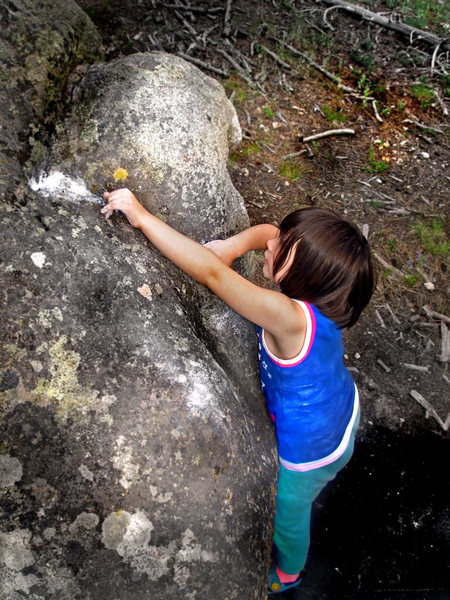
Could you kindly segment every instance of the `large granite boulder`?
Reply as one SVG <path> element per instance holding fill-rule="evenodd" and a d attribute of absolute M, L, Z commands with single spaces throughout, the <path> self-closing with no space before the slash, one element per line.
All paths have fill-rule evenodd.
<path fill-rule="evenodd" d="M 43 166 L 37 163 L 28 191 L 2 205 L 0 283 L 2 289 L 0 403 L 0 487 L 1 491 L 0 588 L 6 600 L 32 599 L 65 600 L 201 600 L 264 599 L 270 548 L 276 465 L 273 432 L 266 415 L 258 383 L 253 327 L 176 269 L 118 214 L 106 222 L 99 212 L 101 189 L 125 183 L 159 216 L 200 241 L 232 233 L 248 224 L 242 200 L 233 187 L 225 170 L 229 144 L 240 139 L 236 116 L 220 85 L 177 57 L 160 54 L 144 54 L 90 67 L 72 93 L 73 105 Z"/>
<path fill-rule="evenodd" d="M 10 192 L 17 190 L 22 178 L 24 164 L 37 162 L 45 151 L 44 145 L 54 126 L 55 120 L 65 100 L 64 93 L 69 77 L 79 65 L 99 59 L 102 53 L 100 37 L 92 22 L 76 3 L 71 0 L 9 0 L 0 3 L 0 200 L 7 198 Z"/>

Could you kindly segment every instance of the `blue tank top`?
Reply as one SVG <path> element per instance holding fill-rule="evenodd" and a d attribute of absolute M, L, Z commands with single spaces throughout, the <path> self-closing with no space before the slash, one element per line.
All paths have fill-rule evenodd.
<path fill-rule="evenodd" d="M 272 354 L 266 345 L 263 328 L 257 327 L 259 360 L 261 385 L 266 398 L 268 411 L 275 422 L 280 463 L 288 470 L 306 471 L 324 466 L 338 459 L 347 447 L 352 429 L 357 417 L 359 405 L 357 391 L 352 378 L 343 363 L 344 350 L 341 331 L 333 321 L 325 317 L 315 306 L 296 300 L 303 309 L 307 322 L 305 342 L 299 354 L 292 359 L 282 360 Z"/>

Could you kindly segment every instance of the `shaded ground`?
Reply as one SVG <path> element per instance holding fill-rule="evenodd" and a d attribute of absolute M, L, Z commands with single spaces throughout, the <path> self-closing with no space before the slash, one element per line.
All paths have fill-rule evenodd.
<path fill-rule="evenodd" d="M 153 50 L 179 52 L 210 65 L 203 70 L 221 81 L 235 104 L 244 133 L 243 143 L 231 154 L 229 168 L 235 186 L 243 196 L 252 222 L 279 222 L 284 215 L 301 205 L 318 204 L 343 212 L 366 230 L 379 267 L 379 285 L 370 309 L 346 336 L 347 362 L 360 386 L 363 408 L 361 436 L 355 458 L 333 487 L 319 500 L 307 580 L 294 598 L 329 599 L 414 599 L 439 600 L 448 597 L 448 545 L 449 539 L 448 484 L 440 466 L 448 463 L 449 441 L 442 425 L 449 411 L 448 347 L 445 343 L 448 318 L 448 261 L 449 133 L 447 107 L 450 81 L 439 64 L 449 71 L 448 54 L 438 51 L 432 70 L 433 47 L 409 40 L 376 25 L 333 10 L 327 17 L 334 29 L 330 30 L 323 21 L 324 4 L 310 0 L 293 2 L 240 0 L 232 2 L 229 22 L 225 18 L 225 1 L 195 2 L 189 11 L 180 3 L 125 0 L 83 0 L 79 3 L 87 10 L 101 32 L 109 60 L 123 54 Z M 356 90 L 354 94 L 346 92 L 285 46 L 273 41 L 281 38 Z M 432 3 L 435 7 L 418 24 L 443 34 L 447 30 L 442 22 L 445 3 Z M 334 136 L 304 144 L 301 137 L 341 127 L 354 129 L 354 135 Z M 436 412 L 428 411 L 412 397 L 411 391 L 419 392 Z M 369 2 L 372 11 L 407 2 Z M 226 77 L 211 71 L 210 67 L 227 73 Z M 277 54 L 275 59 L 263 46 Z"/>

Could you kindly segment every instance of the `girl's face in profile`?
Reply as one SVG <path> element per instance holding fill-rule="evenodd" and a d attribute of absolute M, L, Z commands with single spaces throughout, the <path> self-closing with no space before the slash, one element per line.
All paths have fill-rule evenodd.
<path fill-rule="evenodd" d="M 293 262 L 294 258 L 296 245 L 290 249 L 288 258 L 279 271 L 274 276 L 273 267 L 279 246 L 279 234 L 274 238 L 267 241 L 267 248 L 264 254 L 264 261 L 263 272 L 264 276 L 278 283 L 289 270 Z"/>

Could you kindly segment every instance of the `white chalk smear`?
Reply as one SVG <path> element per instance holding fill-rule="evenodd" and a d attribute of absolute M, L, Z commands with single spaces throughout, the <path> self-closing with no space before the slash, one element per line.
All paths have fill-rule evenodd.
<path fill-rule="evenodd" d="M 102 205 L 104 201 L 99 197 L 94 195 L 87 187 L 83 180 L 79 178 L 74 178 L 55 169 L 48 173 L 41 171 L 37 177 L 30 178 L 28 182 L 29 187 L 34 191 L 39 193 L 45 197 L 62 197 L 68 201 L 77 202 L 89 202 Z"/>

